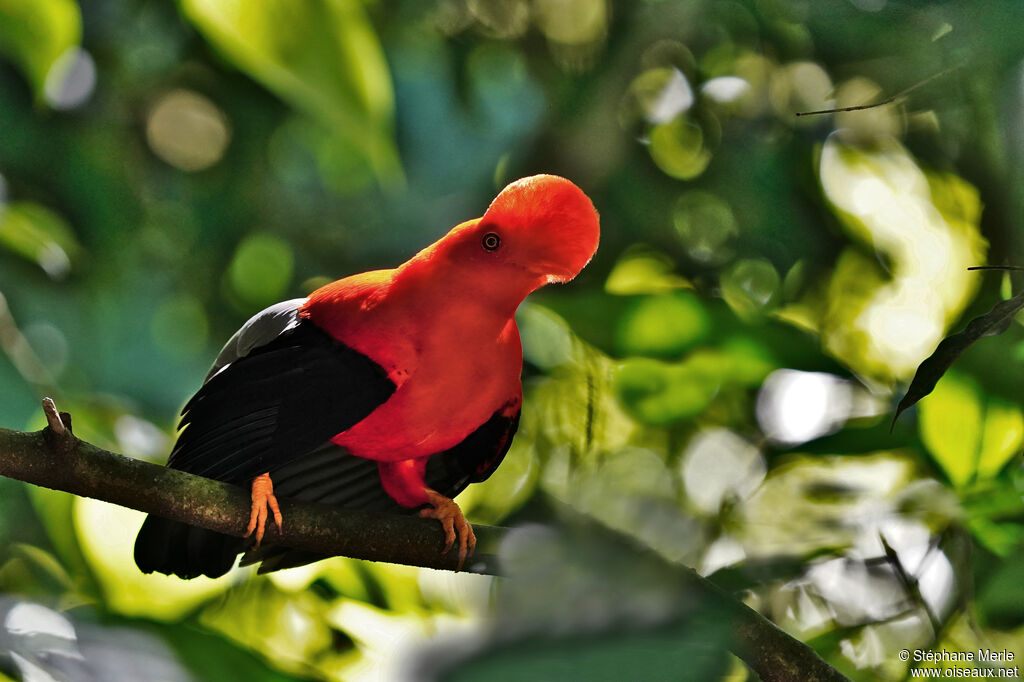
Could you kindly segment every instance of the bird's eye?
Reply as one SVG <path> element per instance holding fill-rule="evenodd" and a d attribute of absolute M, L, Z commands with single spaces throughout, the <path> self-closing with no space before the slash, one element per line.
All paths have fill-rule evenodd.
<path fill-rule="evenodd" d="M 501 242 L 500 238 L 496 233 L 490 232 L 485 235 L 482 239 L 482 245 L 485 250 L 490 251 L 494 251 L 499 248 Z"/>

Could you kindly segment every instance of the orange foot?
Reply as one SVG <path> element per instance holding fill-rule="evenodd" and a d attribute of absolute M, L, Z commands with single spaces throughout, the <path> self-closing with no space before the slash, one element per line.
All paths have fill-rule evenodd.
<path fill-rule="evenodd" d="M 438 519 L 442 524 L 446 538 L 446 544 L 442 553 L 447 553 L 453 546 L 458 536 L 459 543 L 459 560 L 458 569 L 461 569 L 467 556 L 472 554 L 475 548 L 476 540 L 472 527 L 465 518 L 458 505 L 452 500 L 428 488 L 425 492 L 432 507 L 419 512 L 420 517 Z"/>
<path fill-rule="evenodd" d="M 250 519 L 247 531 L 246 537 L 252 535 L 255 529 L 256 548 L 259 546 L 264 536 L 266 522 L 268 517 L 268 506 L 280 533 L 282 526 L 282 517 L 277 500 L 273 493 L 273 485 L 269 473 L 265 473 L 253 479 L 251 494 L 252 503 Z"/>

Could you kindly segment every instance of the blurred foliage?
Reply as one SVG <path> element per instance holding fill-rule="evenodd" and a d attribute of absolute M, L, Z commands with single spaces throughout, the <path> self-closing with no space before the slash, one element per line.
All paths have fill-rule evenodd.
<path fill-rule="evenodd" d="M 0 479 L 0 677 L 29 678 L 43 669 L 59 679 L 344 680 L 578 678 L 743 680 L 746 668 L 721 650 L 726 635 L 715 613 L 697 613 L 689 626 L 671 566 L 690 565 L 727 587 L 856 680 L 905 679 L 899 649 L 1024 651 L 1024 470 L 1024 332 L 1019 314 L 1003 333 L 969 346 L 936 388 L 888 431 L 893 406 L 917 367 L 949 333 L 1021 291 L 1019 275 L 966 272 L 970 265 L 1024 263 L 1023 6 L 1014 0 L 920 3 L 895 1 L 336 0 L 283 2 L 0 0 L 0 425 L 39 428 L 41 393 L 57 395 L 82 438 L 133 456 L 162 461 L 170 448 L 177 412 L 204 375 L 219 345 L 255 310 L 346 274 L 400 263 L 460 220 L 480 214 L 503 183 L 534 172 L 570 176 L 592 197 L 602 216 L 602 245 L 593 263 L 568 287 L 539 291 L 519 312 L 525 357 L 523 422 L 513 448 L 495 475 L 458 498 L 474 521 L 521 526 L 501 551 L 512 577 L 502 580 L 334 559 L 260 578 L 243 569 L 215 582 L 139 575 L 130 555 L 141 514 Z M 796 118 L 794 112 L 877 103 L 899 93 L 895 103 L 858 111 Z"/>

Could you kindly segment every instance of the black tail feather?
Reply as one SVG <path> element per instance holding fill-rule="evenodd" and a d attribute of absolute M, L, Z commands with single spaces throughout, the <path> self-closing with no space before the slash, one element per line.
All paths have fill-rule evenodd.
<path fill-rule="evenodd" d="M 225 575 L 233 566 L 237 556 L 247 545 L 246 540 L 151 515 L 144 521 L 135 543 L 134 556 L 136 564 L 143 573 L 157 572 L 189 579 L 204 575 L 215 578 Z"/>

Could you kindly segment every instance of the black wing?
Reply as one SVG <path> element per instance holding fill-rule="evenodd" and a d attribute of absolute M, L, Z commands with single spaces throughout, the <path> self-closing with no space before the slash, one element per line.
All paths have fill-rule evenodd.
<path fill-rule="evenodd" d="M 332 436 L 354 425 L 388 399 L 396 389 L 381 367 L 363 355 L 339 343 L 309 321 L 288 320 L 285 314 L 278 324 L 281 333 L 269 333 L 268 343 L 240 349 L 245 355 L 237 358 L 231 347 L 221 353 L 229 359 L 204 384 L 183 410 L 182 430 L 167 466 L 244 486 L 261 473 L 278 471 L 294 462 L 317 464 L 316 455 Z M 145 520 L 135 543 L 135 561 L 144 573 L 156 571 L 189 579 L 203 574 L 215 578 L 227 572 L 249 542 L 151 515 Z M 246 340 L 241 332 L 228 345 Z"/>
<path fill-rule="evenodd" d="M 510 448 L 519 423 L 520 413 L 518 409 L 513 415 L 507 416 L 498 411 L 485 423 L 456 446 L 431 457 L 428 461 L 424 479 L 428 486 L 452 499 L 470 484 L 484 481 L 495 471 Z"/>
<path fill-rule="evenodd" d="M 310 321 L 304 320 L 269 343 L 230 364 L 209 379 L 183 409 L 182 431 L 168 461 L 168 466 L 199 475 L 242 485 L 266 471 L 274 471 L 319 449 L 328 439 L 356 424 L 389 398 L 396 388 L 382 368 L 367 357 L 339 343 Z"/>

